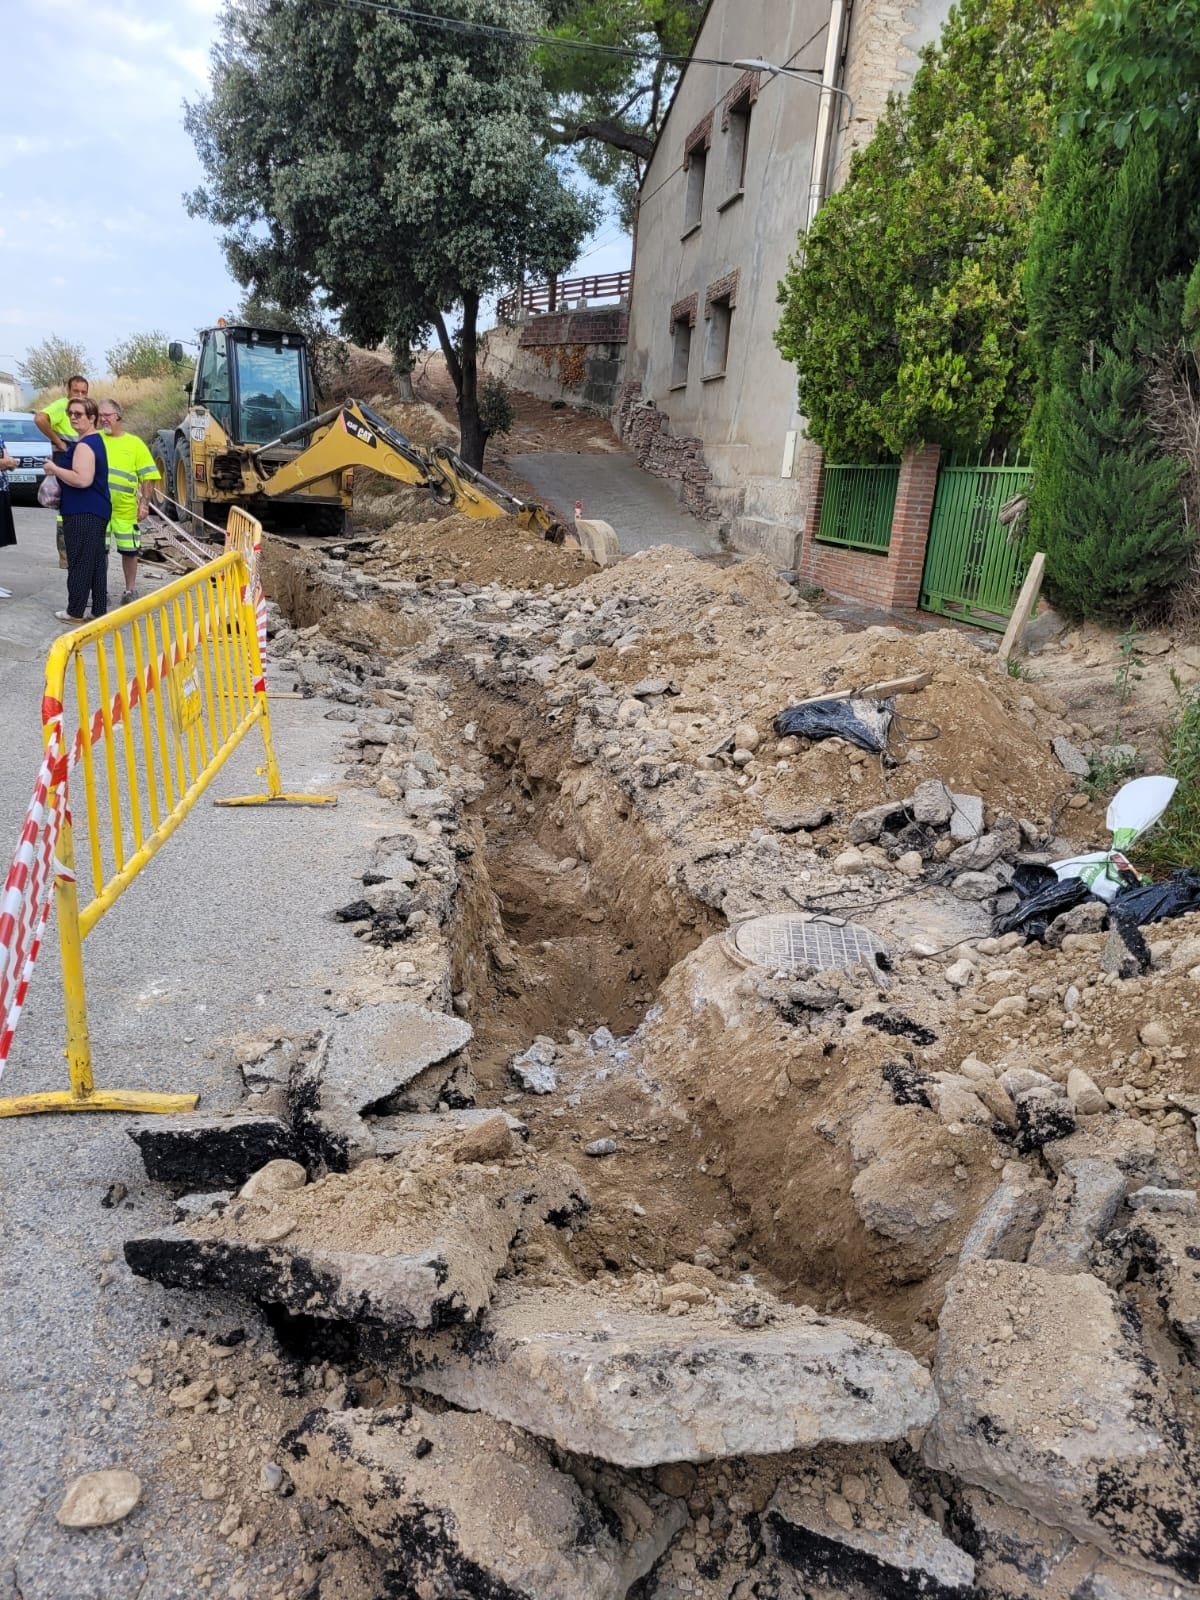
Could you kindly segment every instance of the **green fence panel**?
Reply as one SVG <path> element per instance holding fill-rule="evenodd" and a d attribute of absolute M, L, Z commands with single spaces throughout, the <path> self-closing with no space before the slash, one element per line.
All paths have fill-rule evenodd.
<path fill-rule="evenodd" d="M 888 550 L 899 475 L 899 464 L 863 465 L 832 465 L 826 466 L 820 518 L 816 541 L 884 554 Z"/>
<path fill-rule="evenodd" d="M 1027 487 L 1032 474 L 1027 466 L 971 466 L 944 467 L 939 473 L 922 582 L 920 607 L 1002 631 L 1024 578 L 1025 564 L 1020 540 L 1011 538 L 1009 528 L 998 519 L 1002 506 Z"/>

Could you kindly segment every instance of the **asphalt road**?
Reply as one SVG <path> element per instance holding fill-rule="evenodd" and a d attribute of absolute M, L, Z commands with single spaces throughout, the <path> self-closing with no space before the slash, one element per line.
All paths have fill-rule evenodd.
<path fill-rule="evenodd" d="M 584 515 L 607 521 L 616 532 L 621 552 L 630 553 L 663 544 L 684 548 L 702 556 L 721 553 L 713 527 L 697 519 L 681 505 L 668 483 L 644 470 L 629 456 L 623 453 L 549 452 L 511 456 L 510 465 L 531 485 L 541 499 L 550 503 L 567 522 L 573 518 L 576 500 L 582 500 Z"/>
<path fill-rule="evenodd" d="M 193 1568 L 212 1560 L 217 1596 L 235 1563 L 214 1528 L 222 1507 L 187 1501 L 162 1467 L 166 1433 L 147 1397 L 124 1375 L 176 1329 L 247 1325 L 245 1308 L 163 1290 L 133 1278 L 120 1257 L 123 1239 L 171 1221 L 170 1198 L 147 1181 L 123 1114 L 91 1113 L 0 1120 L 0 1600 L 193 1600 L 199 1591 Z M 351 965 L 357 945 L 348 929 L 329 921 L 329 909 L 351 898 L 372 841 L 390 825 L 387 803 L 335 781 L 338 724 L 324 720 L 324 701 L 274 701 L 272 715 L 285 787 L 340 792 L 337 810 L 217 810 L 203 797 L 175 835 L 87 939 L 83 953 L 97 1083 L 111 1087 L 200 1090 L 203 1108 L 235 1105 L 240 1083 L 227 1041 L 238 1035 L 304 1028 L 318 1021 L 341 962 Z M 46 650 L 59 629 L 52 612 L 64 603 L 65 577 L 56 564 L 52 512 L 17 508 L 18 547 L 0 552 L 0 581 L 15 597 L 0 600 L 0 871 L 6 872 L 40 761 L 40 702 Z M 65 1086 L 62 995 L 53 922 L 0 1090 L 7 1093 Z M 59 1529 L 54 1516 L 66 1484 L 79 1472 L 110 1466 L 130 1466 L 144 1479 L 143 1501 L 126 1522 L 110 1530 Z M 262 1545 L 238 1564 L 253 1577 L 250 1594 L 270 1596 L 297 1555 Z M 249 792 L 261 752 L 248 739 L 214 781 L 211 796 Z M 128 1193 L 115 1207 L 103 1203 L 116 1183 Z M 114 594 L 121 584 L 116 558 L 109 564 Z"/>

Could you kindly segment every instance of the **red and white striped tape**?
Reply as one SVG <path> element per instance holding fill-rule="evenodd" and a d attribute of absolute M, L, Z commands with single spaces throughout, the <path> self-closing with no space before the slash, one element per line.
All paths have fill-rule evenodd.
<path fill-rule="evenodd" d="M 0 1076 L 4 1070 L 38 956 L 52 901 L 51 890 L 54 878 L 67 870 L 55 861 L 55 851 L 66 811 L 66 787 L 53 784 L 54 769 L 61 761 L 61 746 L 56 743 L 46 754 L 38 774 L 34 792 L 0 899 Z"/>
<path fill-rule="evenodd" d="M 64 746 L 61 703 L 47 696 L 42 705 L 43 726 L 53 728 L 15 852 L 0 897 L 0 1072 L 2 1076 L 39 952 L 52 901 L 51 889 L 55 876 L 69 876 L 66 868 L 55 859 L 55 850 L 67 809 L 68 776 L 81 760 L 85 740 L 94 747 L 105 732 L 102 710 L 94 712 L 88 729 L 78 728 L 69 753 Z M 197 649 L 203 632 L 198 620 L 189 631 L 189 637 L 162 655 L 157 668 L 160 681 L 187 651 Z M 126 686 L 125 697 L 131 712 L 152 688 L 153 664 L 148 664 L 142 675 L 133 677 Z M 123 720 L 124 704 L 119 691 L 113 698 L 108 718 L 114 732 Z M 256 611 L 260 640 L 265 639 L 265 603 L 259 587 Z M 254 683 L 254 693 L 266 692 L 262 678 Z"/>

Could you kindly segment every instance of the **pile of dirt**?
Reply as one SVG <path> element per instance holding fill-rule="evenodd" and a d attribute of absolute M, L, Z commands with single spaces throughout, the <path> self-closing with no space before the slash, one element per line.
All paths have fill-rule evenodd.
<path fill-rule="evenodd" d="M 406 578 L 425 583 L 501 584 L 514 589 L 534 588 L 549 584 L 562 588 L 577 584 L 597 570 L 578 549 L 555 545 L 523 530 L 515 520 L 508 517 L 484 520 L 455 514 L 430 517 L 426 512 L 423 520 L 394 522 L 365 551 L 352 553 L 353 564 L 372 576 Z"/>

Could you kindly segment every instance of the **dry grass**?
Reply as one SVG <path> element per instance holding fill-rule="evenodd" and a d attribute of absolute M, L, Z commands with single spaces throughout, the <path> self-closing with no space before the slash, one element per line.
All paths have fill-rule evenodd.
<path fill-rule="evenodd" d="M 115 398 L 123 409 L 126 429 L 150 443 L 158 430 L 172 426 L 181 419 L 187 406 L 187 398 L 181 382 L 175 375 L 143 379 L 103 377 L 90 383 L 89 392 L 94 399 Z M 45 405 L 63 393 L 63 389 L 48 389 L 39 393 L 31 404 L 34 410 L 43 409 Z"/>

